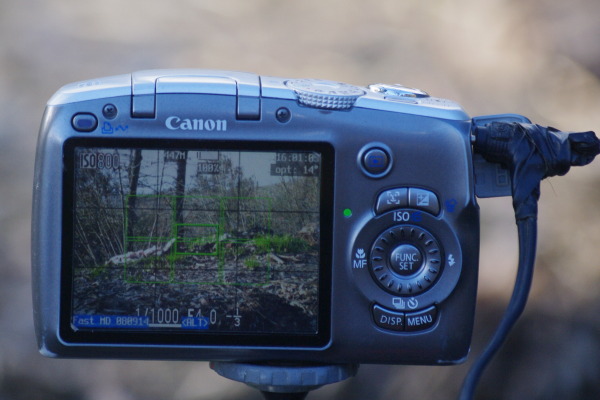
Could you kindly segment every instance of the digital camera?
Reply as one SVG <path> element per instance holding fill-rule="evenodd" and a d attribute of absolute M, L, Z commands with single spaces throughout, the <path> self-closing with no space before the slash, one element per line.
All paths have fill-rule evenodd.
<path fill-rule="evenodd" d="M 511 194 L 507 171 L 473 156 L 471 134 L 475 125 L 496 120 L 527 121 L 517 114 L 470 118 L 458 104 L 399 85 L 378 84 L 365 87 L 312 79 L 284 79 L 237 72 L 198 70 L 153 70 L 65 85 L 49 100 L 42 123 L 36 156 L 32 237 L 34 311 L 38 344 L 43 355 L 68 357 L 340 363 L 451 364 L 463 361 L 469 350 L 473 324 L 478 270 L 479 216 L 476 198 Z"/>

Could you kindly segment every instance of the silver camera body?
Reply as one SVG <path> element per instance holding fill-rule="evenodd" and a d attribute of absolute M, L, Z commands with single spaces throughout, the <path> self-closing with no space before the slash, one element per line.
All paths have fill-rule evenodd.
<path fill-rule="evenodd" d="M 473 156 L 470 136 L 474 124 L 494 120 L 525 120 L 516 114 L 471 119 L 458 104 L 398 85 L 381 84 L 362 87 L 327 81 L 277 78 L 237 72 L 194 70 L 154 70 L 65 85 L 49 101 L 42 121 L 35 166 L 33 233 L 34 312 L 39 349 L 46 356 L 68 357 L 341 363 L 450 364 L 464 360 L 470 347 L 476 295 L 479 245 L 479 216 L 476 198 L 511 194 L 506 172 Z"/>

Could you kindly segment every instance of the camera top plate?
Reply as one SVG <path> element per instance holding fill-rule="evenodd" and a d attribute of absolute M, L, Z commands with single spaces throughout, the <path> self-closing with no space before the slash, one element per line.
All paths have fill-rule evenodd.
<path fill-rule="evenodd" d="M 135 118 L 155 118 L 156 94 L 204 94 L 236 96 L 237 100 L 236 118 L 242 120 L 251 120 L 260 118 L 260 99 L 298 99 L 304 106 L 327 109 L 341 109 L 337 106 L 332 104 L 347 96 L 343 109 L 356 108 L 396 112 L 453 120 L 468 120 L 469 118 L 460 105 L 450 100 L 432 97 L 417 89 L 409 89 L 399 85 L 371 85 L 368 89 L 331 81 L 312 79 L 290 79 L 255 75 L 250 73 L 207 70 L 173 70 L 172 69 L 140 71 L 135 73 L 73 83 L 62 87 L 48 102 L 49 106 L 59 105 L 97 99 L 124 96 L 132 96 L 131 116 Z M 383 86 L 394 86 L 394 90 L 382 90 Z"/>

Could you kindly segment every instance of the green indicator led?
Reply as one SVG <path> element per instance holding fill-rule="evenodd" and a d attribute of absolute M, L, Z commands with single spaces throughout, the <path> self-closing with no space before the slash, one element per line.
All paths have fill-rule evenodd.
<path fill-rule="evenodd" d="M 348 208 L 347 208 L 343 210 L 343 214 L 346 218 L 350 218 L 352 215 L 352 210 Z"/>

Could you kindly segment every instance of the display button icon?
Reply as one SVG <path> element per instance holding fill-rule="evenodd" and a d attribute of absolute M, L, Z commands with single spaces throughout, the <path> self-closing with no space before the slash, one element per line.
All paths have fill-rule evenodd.
<path fill-rule="evenodd" d="M 395 309 L 405 309 L 406 307 L 406 303 L 403 298 L 397 297 L 392 299 L 392 303 Z"/>

